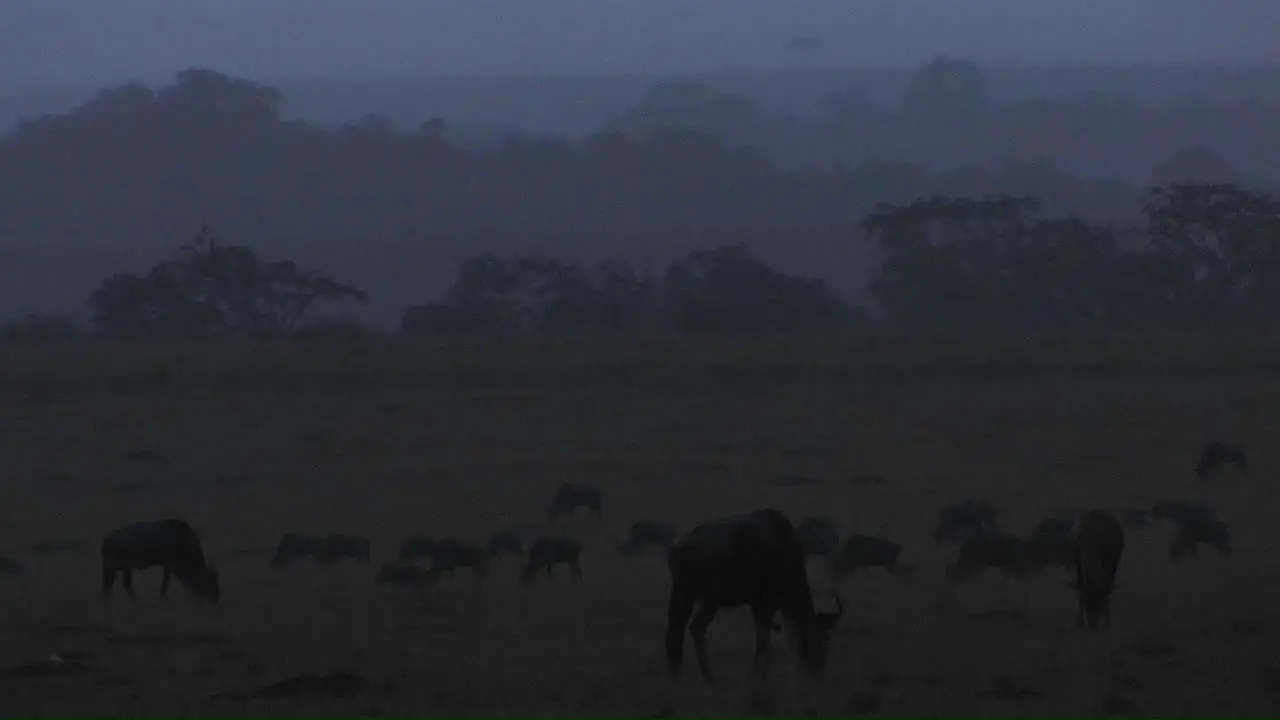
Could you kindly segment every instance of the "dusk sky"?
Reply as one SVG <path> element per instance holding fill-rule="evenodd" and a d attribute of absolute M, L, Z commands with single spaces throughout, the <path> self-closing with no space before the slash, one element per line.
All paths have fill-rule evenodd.
<path fill-rule="evenodd" d="M 0 81 L 163 79 L 182 67 L 200 65 L 255 78 L 448 74 L 519 74 L 702 70 L 785 65 L 915 65 L 940 52 L 999 63 L 1280 62 L 1280 0 L 757 0 L 3 0 L 0 4 Z M 802 57 L 782 50 L 786 40 L 799 35 L 819 36 L 825 46 Z"/>

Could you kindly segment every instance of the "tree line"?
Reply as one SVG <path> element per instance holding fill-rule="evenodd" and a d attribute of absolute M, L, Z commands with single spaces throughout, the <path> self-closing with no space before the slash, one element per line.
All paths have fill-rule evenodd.
<path fill-rule="evenodd" d="M 656 274 L 619 259 L 586 265 L 539 254 L 504 257 L 485 251 L 465 259 L 442 297 L 404 309 L 397 334 L 418 339 L 573 338 L 644 334 L 704 334 L 784 337 L 788 335 L 885 331 L 913 335 L 1037 335 L 1255 332 L 1274 328 L 1280 303 L 1280 201 L 1230 184 L 1200 183 L 1152 187 L 1142 208 L 1145 224 L 1119 229 L 1079 218 L 1046 216 L 1036 198 L 998 195 L 975 198 L 933 196 L 901 204 L 882 204 L 861 223 L 882 259 L 864 303 L 841 298 L 822 280 L 781 273 L 753 255 L 746 243 L 732 242 L 695 250 Z M 348 322 L 315 321 L 314 310 L 329 303 L 365 300 L 366 290 L 287 260 L 265 260 L 249 247 L 222 243 L 208 229 L 143 274 L 115 273 L 89 297 L 92 337 L 133 341 L 207 340 L 285 336 L 327 338 L 374 333 Z M 32 318 L 6 328 L 8 338 L 74 338 L 82 333 L 69 321 Z"/>

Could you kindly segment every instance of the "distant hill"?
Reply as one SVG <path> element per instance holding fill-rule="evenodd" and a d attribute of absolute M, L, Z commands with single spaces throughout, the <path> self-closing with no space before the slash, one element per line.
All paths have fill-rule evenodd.
<path fill-rule="evenodd" d="M 638 100 L 654 83 L 676 79 L 695 80 L 723 90 L 744 95 L 773 112 L 804 115 L 817 114 L 824 95 L 854 86 L 862 88 L 875 102 L 893 103 L 906 85 L 910 69 L 817 69 L 809 70 L 750 70 L 680 75 L 600 75 L 528 77 L 437 77 L 365 79 L 289 79 L 249 78 L 277 86 L 285 92 L 284 112 L 290 117 L 334 126 L 373 113 L 382 114 L 401 125 L 412 126 L 438 115 L 454 126 L 496 129 L 513 127 L 578 135 L 596 129 L 605 115 Z M 993 98 L 998 100 L 1044 96 L 1066 96 L 1091 93 L 1126 95 L 1157 103 L 1197 94 L 1207 99 L 1280 98 L 1280 67 L 1224 66 L 1183 67 L 994 67 L 986 69 Z M 0 128 L 8 129 L 21 118 L 66 110 L 90 97 L 100 87 L 87 85 L 40 88 L 0 86 Z"/>

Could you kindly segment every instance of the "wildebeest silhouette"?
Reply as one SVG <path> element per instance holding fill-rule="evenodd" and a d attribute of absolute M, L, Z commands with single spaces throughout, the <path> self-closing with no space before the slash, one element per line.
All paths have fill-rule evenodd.
<path fill-rule="evenodd" d="M 1214 546 L 1220 558 L 1227 558 L 1231 555 L 1230 532 L 1228 526 L 1222 521 L 1214 520 L 1209 522 L 1197 521 L 1185 521 L 1177 523 L 1177 529 L 1168 551 L 1172 562 L 1179 562 L 1189 556 L 1194 558 L 1198 553 L 1198 547 L 1201 543 Z"/>
<path fill-rule="evenodd" d="M 1025 541 L 1013 535 L 998 531 L 981 533 L 968 536 L 964 539 L 957 561 L 947 570 L 947 579 L 952 582 L 963 580 L 988 567 L 1001 569 L 1007 576 L 1021 577 L 1031 568 Z"/>
<path fill-rule="evenodd" d="M 882 567 L 892 574 L 898 573 L 898 563 L 902 548 L 900 544 L 884 538 L 868 535 L 854 534 L 847 537 L 841 545 L 837 567 L 840 573 L 854 572 L 860 569 L 866 571 L 873 567 Z"/>
<path fill-rule="evenodd" d="M 439 574 L 422 568 L 416 565 L 404 564 L 392 564 L 388 563 L 381 566 L 375 578 L 375 583 L 379 585 L 412 586 L 421 586 L 432 585 L 438 580 Z"/>
<path fill-rule="evenodd" d="M 1150 526 L 1156 520 L 1153 513 L 1150 509 L 1140 508 L 1127 507 L 1119 509 L 1121 524 L 1126 527 L 1137 528 L 1142 528 Z"/>
<path fill-rule="evenodd" d="M 576 581 L 581 580 L 582 574 L 580 563 L 582 544 L 576 540 L 560 536 L 541 536 L 531 545 L 526 564 L 521 574 L 521 583 L 528 584 L 534 580 L 538 571 L 544 568 L 549 578 L 553 576 L 552 570 L 554 565 L 563 564 L 569 568 L 571 580 Z"/>
<path fill-rule="evenodd" d="M 947 542 L 975 534 L 998 532 L 998 509 L 990 503 L 984 501 L 964 500 L 946 506 L 939 512 L 933 535 L 934 543 Z"/>
<path fill-rule="evenodd" d="M 441 538 L 435 544 L 432 555 L 433 560 L 431 571 L 451 578 L 454 570 L 461 568 L 470 568 L 478 581 L 488 575 L 488 567 L 489 553 L 472 543 L 454 538 Z"/>
<path fill-rule="evenodd" d="M 494 532 L 490 537 L 485 549 L 491 560 L 498 559 L 506 555 L 520 557 L 524 551 L 524 539 L 522 535 L 512 530 L 500 530 Z"/>
<path fill-rule="evenodd" d="M 124 526 L 110 533 L 103 539 L 101 547 L 102 567 L 102 594 L 104 598 L 109 594 L 117 574 L 121 574 L 124 588 L 133 597 L 132 572 L 158 566 L 163 568 L 161 595 L 166 596 L 171 577 L 175 577 L 197 597 L 215 602 L 220 598 L 219 572 L 207 560 L 197 533 L 186 521 L 172 517 L 158 520 L 139 522 Z"/>
<path fill-rule="evenodd" d="M 673 524 L 659 520 L 641 520 L 633 523 L 629 530 L 626 538 L 619 548 L 620 553 L 627 557 L 633 557 L 639 554 L 648 547 L 659 547 L 665 552 L 676 540 L 677 532 Z"/>
<path fill-rule="evenodd" d="M 326 538 L 289 533 L 282 536 L 269 563 L 271 567 L 277 569 L 286 567 L 304 558 L 311 558 L 319 564 L 325 552 Z"/>
<path fill-rule="evenodd" d="M 666 646 L 668 673 L 673 679 L 680 674 L 686 624 L 692 636 L 697 657 L 705 683 L 714 683 L 706 651 L 706 630 L 720 608 L 746 605 L 751 609 L 757 634 L 753 668 L 763 676 L 768 666 L 770 638 L 775 616 L 780 611 L 804 669 L 818 675 L 825 668 L 831 632 L 844 612 L 838 594 L 835 598 L 838 609 L 833 613 L 817 613 L 805 569 L 805 554 L 792 524 L 781 512 L 770 508 L 722 519 L 696 527 L 672 547 L 667 558 L 672 581 L 668 607 Z"/>
<path fill-rule="evenodd" d="M 419 558 L 433 556 L 436 544 L 436 538 L 429 536 L 413 535 L 403 539 L 397 552 L 397 560 L 402 563 L 410 563 Z"/>
<path fill-rule="evenodd" d="M 1240 474 L 1248 474 L 1248 461 L 1246 448 L 1240 445 L 1216 441 L 1206 444 L 1202 451 L 1201 456 L 1196 468 L 1196 474 L 1198 478 L 1205 479 L 1218 468 L 1227 465 L 1233 466 Z"/>
<path fill-rule="evenodd" d="M 1077 518 L 1073 515 L 1069 514 L 1056 514 L 1042 520 L 1033 531 L 1033 535 L 1040 535 L 1072 538 L 1072 531 L 1075 526 Z"/>
<path fill-rule="evenodd" d="M 555 492 L 547 511 L 549 521 L 554 522 L 560 515 L 570 514 L 580 507 L 588 509 L 597 519 L 601 513 L 603 492 L 593 485 L 565 482 L 560 485 Z"/>
<path fill-rule="evenodd" d="M 1098 631 L 1100 622 L 1110 629 L 1110 598 L 1115 586 L 1115 578 L 1124 547 L 1124 533 L 1121 525 L 1112 513 L 1104 510 L 1092 510 L 1082 518 L 1077 532 L 1075 545 L 1076 589 L 1078 597 L 1077 628 L 1084 629 L 1086 622 L 1091 630 Z"/>

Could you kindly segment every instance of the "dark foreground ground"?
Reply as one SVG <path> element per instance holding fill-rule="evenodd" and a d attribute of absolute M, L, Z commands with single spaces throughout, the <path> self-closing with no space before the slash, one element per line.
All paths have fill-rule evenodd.
<path fill-rule="evenodd" d="M 1280 565 L 1271 489 L 1277 467 L 1268 447 L 1280 424 L 1280 354 L 1275 347 L 1067 347 L 1026 352 L 969 346 L 903 349 L 808 344 L 773 348 L 670 347 L 642 352 L 568 350 L 341 352 L 306 358 L 300 351 L 202 357 L 198 352 L 10 352 L 0 368 L 3 516 L 0 553 L 29 565 L 28 574 L 0 577 L 0 706 L 6 716 L 736 716 L 1269 716 L 1280 693 Z M 848 530 L 893 536 L 921 566 L 913 580 L 870 574 L 842 585 L 847 608 L 825 681 L 800 679 L 782 642 L 769 686 L 755 689 L 746 681 L 752 639 L 746 610 L 724 611 L 709 634 L 720 687 L 703 688 L 692 665 L 677 684 L 665 680 L 658 661 L 668 579 L 661 558 L 621 559 L 615 547 L 632 520 L 664 517 L 686 528 L 699 521 L 769 504 L 799 519 L 808 512 L 835 515 Z M 1056 507 L 1146 505 L 1164 496 L 1212 501 L 1235 530 L 1236 553 L 1225 563 L 1209 553 L 1177 567 L 1166 558 L 1170 529 L 1130 530 L 1109 634 L 1078 634 L 1065 572 L 1018 583 L 993 575 L 953 588 L 942 577 L 955 548 L 934 548 L 927 533 L 941 503 L 967 495 L 997 501 L 1019 532 Z M 602 522 L 578 517 L 563 527 L 587 542 L 584 583 L 556 580 L 522 588 L 510 561 L 481 585 L 464 576 L 427 590 L 375 589 L 372 574 L 406 533 L 452 534 L 481 541 L 501 526 L 541 531 L 550 492 L 563 479 L 596 482 L 607 491 Z M 173 515 L 190 519 L 223 572 L 224 603 L 211 611 L 177 591 L 161 601 L 158 570 L 137 576 L 138 603 L 120 594 L 99 605 L 96 546 L 103 533 L 127 521 Z M 270 571 L 266 562 L 278 536 L 284 532 L 362 532 L 373 539 L 374 565 Z M 1251 476 L 1200 483 L 1191 473 L 1201 444 L 1212 438 L 1240 442 L 1251 448 Z M 310 682 L 289 679 L 336 672 L 350 675 Z M 831 583 L 816 565 L 810 575 L 819 589 Z"/>

